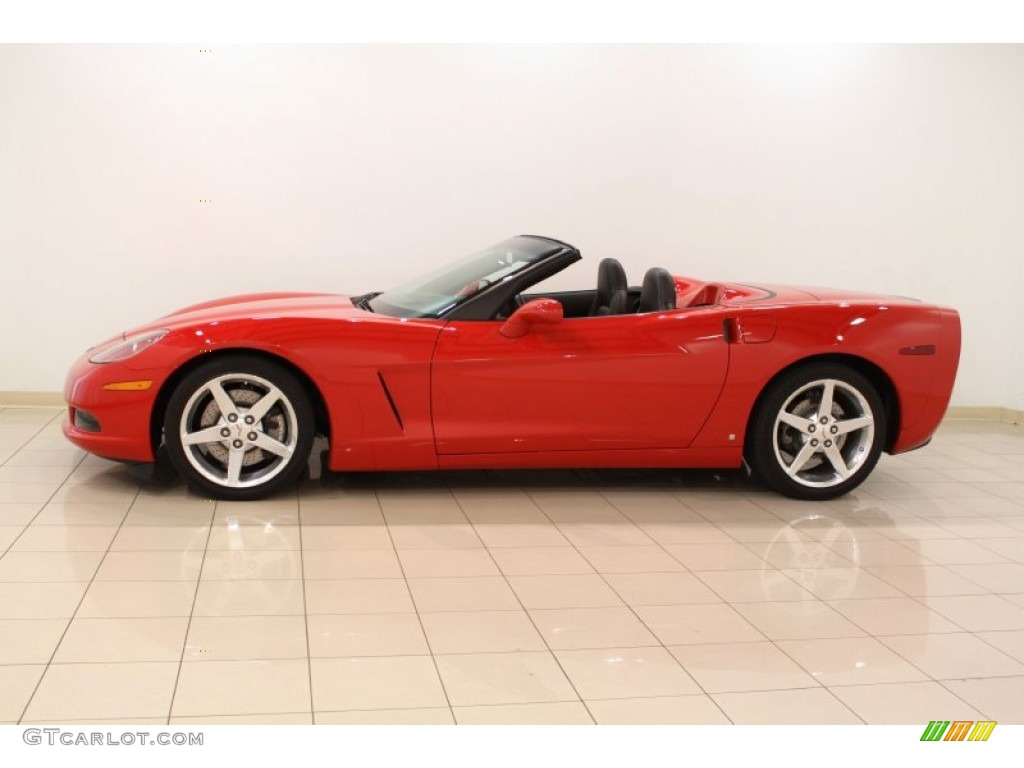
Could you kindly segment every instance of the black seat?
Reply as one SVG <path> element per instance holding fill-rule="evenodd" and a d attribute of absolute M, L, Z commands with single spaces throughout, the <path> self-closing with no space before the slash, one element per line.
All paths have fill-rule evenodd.
<path fill-rule="evenodd" d="M 621 315 L 629 313 L 629 295 L 627 289 L 619 289 L 614 292 L 608 305 L 599 307 L 594 315 L 598 316 Z"/>
<path fill-rule="evenodd" d="M 648 270 L 644 277 L 637 313 L 664 311 L 676 308 L 676 295 L 674 278 L 666 269 L 656 267 Z"/>
<path fill-rule="evenodd" d="M 598 268 L 597 289 L 589 314 L 591 316 L 613 314 L 613 300 L 618 292 L 627 293 L 627 279 L 624 269 L 618 260 L 611 258 L 606 258 L 601 261 Z M 615 303 L 619 306 L 623 306 L 623 301 L 620 297 Z"/>

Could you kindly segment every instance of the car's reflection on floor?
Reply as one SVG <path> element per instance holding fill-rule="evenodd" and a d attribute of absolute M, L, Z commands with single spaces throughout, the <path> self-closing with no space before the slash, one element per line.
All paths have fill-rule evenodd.
<path fill-rule="evenodd" d="M 795 722 L 927 722 L 939 708 L 942 717 L 1024 722 L 1024 444 L 1018 430 L 991 426 L 952 429 L 926 451 L 884 459 L 872 477 L 851 495 L 823 503 L 798 502 L 769 492 L 738 471 L 573 470 L 360 474 L 312 473 L 292 491 L 257 502 L 218 502 L 196 495 L 170 473 L 146 473 L 82 454 L 43 432 L 0 469 L 0 678 L 0 720 L 154 719 L 160 722 Z"/>

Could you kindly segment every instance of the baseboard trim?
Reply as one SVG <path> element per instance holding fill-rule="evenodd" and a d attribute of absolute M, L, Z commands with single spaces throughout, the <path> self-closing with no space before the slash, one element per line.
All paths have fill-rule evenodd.
<path fill-rule="evenodd" d="M 1024 411 L 996 406 L 950 406 L 945 415 L 945 420 L 974 420 L 995 421 L 1024 426 Z M 65 404 L 62 393 L 55 392 L 0 391 L 0 407 L 59 407 Z"/>
<path fill-rule="evenodd" d="M 0 392 L 0 407 L 45 407 L 63 406 L 65 402 L 62 394 L 58 392 L 1 391 Z"/>
<path fill-rule="evenodd" d="M 1018 425 L 1024 424 L 1024 410 L 1020 410 L 1000 407 L 976 406 L 950 406 L 945 416 L 945 420 L 977 420 L 996 421 Z"/>

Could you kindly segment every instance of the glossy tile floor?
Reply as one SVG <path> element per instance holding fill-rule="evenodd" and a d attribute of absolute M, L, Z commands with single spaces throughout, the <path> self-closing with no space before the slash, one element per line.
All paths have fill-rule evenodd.
<path fill-rule="evenodd" d="M 271 501 L 217 504 L 75 450 L 59 435 L 60 409 L 0 409 L 0 722 L 511 723 L 923 723 L 933 719 L 987 719 L 1024 724 L 1024 429 L 995 423 L 951 422 L 929 448 L 901 457 L 884 457 L 871 480 L 849 498 L 824 504 L 796 503 L 747 483 L 738 473 L 660 472 L 515 472 L 331 476 Z"/>

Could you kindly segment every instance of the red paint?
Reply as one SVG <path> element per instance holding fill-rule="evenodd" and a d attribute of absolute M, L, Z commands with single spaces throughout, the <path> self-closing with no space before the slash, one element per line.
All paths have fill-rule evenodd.
<path fill-rule="evenodd" d="M 153 406 L 172 373 L 198 357 L 226 350 L 254 350 L 283 358 L 314 382 L 328 407 L 332 470 L 384 470 L 470 467 L 619 466 L 738 467 L 748 421 L 759 394 L 776 373 L 812 356 L 843 355 L 875 366 L 893 383 L 901 417 L 890 451 L 907 451 L 929 440 L 949 403 L 960 352 L 960 327 L 957 312 L 909 300 L 822 290 L 718 284 L 680 277 L 676 279 L 678 310 L 637 315 L 563 319 L 560 304 L 548 298 L 530 302 L 506 321 L 399 319 L 357 309 L 345 296 L 280 293 L 241 296 L 195 305 L 127 333 L 167 327 L 171 333 L 144 352 L 120 363 L 97 365 L 87 359 L 121 336 L 87 352 L 70 370 L 64 394 L 70 406 L 88 410 L 101 422 L 101 433 L 80 431 L 68 420 L 63 430 L 71 442 L 105 457 L 138 461 L 154 460 L 151 425 L 163 419 Z M 150 391 L 105 392 L 103 383 L 152 378 Z M 905 347 L 934 346 L 934 355 L 900 354 Z M 380 383 L 383 378 L 402 420 L 400 425 Z"/>
<path fill-rule="evenodd" d="M 515 311 L 499 328 L 499 333 L 506 338 L 519 338 L 530 332 L 535 326 L 554 325 L 562 321 L 564 316 L 562 305 L 557 301 L 550 299 L 535 299 L 526 303 Z"/>

